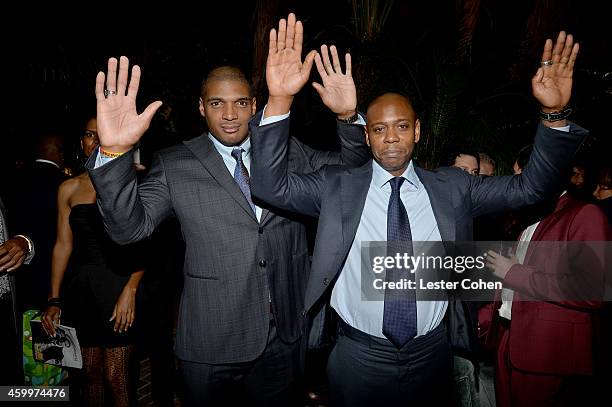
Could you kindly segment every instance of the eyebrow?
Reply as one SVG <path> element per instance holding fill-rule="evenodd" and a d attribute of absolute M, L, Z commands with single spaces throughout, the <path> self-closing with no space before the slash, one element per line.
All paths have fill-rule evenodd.
<path fill-rule="evenodd" d="M 410 121 L 410 119 L 408 118 L 401 118 L 403 119 L 398 119 L 394 121 L 390 122 L 385 122 L 379 121 L 381 122 L 370 123 L 370 126 L 382 125 L 395 124 L 400 123 L 406 121 Z"/>
<path fill-rule="evenodd" d="M 207 98 L 206 102 L 217 101 L 227 101 L 221 97 L 213 96 L 214 97 Z M 251 101 L 252 98 L 248 97 L 241 97 L 233 101 L 233 102 L 244 101 Z"/>

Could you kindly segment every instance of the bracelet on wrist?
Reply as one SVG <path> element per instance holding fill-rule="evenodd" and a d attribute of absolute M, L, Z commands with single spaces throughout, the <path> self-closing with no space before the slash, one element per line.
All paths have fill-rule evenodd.
<path fill-rule="evenodd" d="M 118 153 L 110 152 L 105 150 L 100 147 L 99 150 L 102 155 L 108 158 L 115 158 L 119 157 L 125 153 Z"/>
<path fill-rule="evenodd" d="M 568 107 L 567 107 L 560 111 L 551 112 L 547 113 L 542 111 L 539 112 L 539 116 L 542 120 L 550 122 L 554 122 L 566 119 L 573 112 L 572 108 Z"/>
<path fill-rule="evenodd" d="M 28 256 L 31 252 L 32 253 L 33 246 L 32 242 L 27 236 L 20 234 L 14 236 L 16 237 L 20 237 L 24 239 L 27 243 L 28 247 Z"/>
<path fill-rule="evenodd" d="M 52 297 L 54 298 L 49 298 L 47 301 L 47 306 L 56 306 L 61 308 L 62 303 L 61 299 L 57 297 Z"/>
<path fill-rule="evenodd" d="M 343 123 L 348 124 L 352 124 L 358 121 L 359 119 L 359 115 L 358 111 L 354 111 L 356 112 L 352 115 L 348 117 L 344 118 L 337 117 L 337 120 Z"/>

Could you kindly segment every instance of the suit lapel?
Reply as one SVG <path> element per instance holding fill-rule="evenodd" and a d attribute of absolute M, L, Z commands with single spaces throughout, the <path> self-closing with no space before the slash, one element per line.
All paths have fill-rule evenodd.
<path fill-rule="evenodd" d="M 369 188 L 372 178 L 372 160 L 364 165 L 349 172 L 344 174 L 340 177 L 341 197 L 342 233 L 343 238 L 342 259 L 347 255 L 355 236 L 360 222 Z"/>
<path fill-rule="evenodd" d="M 244 211 L 256 221 L 257 220 L 246 198 L 233 178 L 230 174 L 221 156 L 212 143 L 205 134 L 198 137 L 184 142 L 185 146 L 191 151 L 210 174 L 229 194 L 239 205 Z"/>
<path fill-rule="evenodd" d="M 262 212 L 260 220 L 260 224 L 262 225 L 267 221 L 269 216 L 271 213 L 268 209 L 264 208 L 262 208 Z"/>
<path fill-rule="evenodd" d="M 456 229 L 454 219 L 454 213 L 450 191 L 445 185 L 447 180 L 433 172 L 427 171 L 415 165 L 415 170 L 420 180 L 425 187 L 428 194 L 429 199 L 438 227 L 442 241 L 454 241 L 456 236 Z"/>

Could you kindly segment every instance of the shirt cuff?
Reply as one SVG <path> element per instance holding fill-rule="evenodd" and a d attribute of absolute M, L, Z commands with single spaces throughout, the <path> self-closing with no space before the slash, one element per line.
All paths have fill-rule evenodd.
<path fill-rule="evenodd" d="M 570 125 L 566 125 L 568 126 L 556 127 L 551 127 L 552 129 L 565 132 L 569 132 L 570 130 Z"/>
<path fill-rule="evenodd" d="M 290 116 L 290 112 L 286 114 L 267 117 L 268 118 L 264 118 L 265 114 L 266 105 L 263 110 L 262 115 L 262 119 L 260 122 L 259 126 L 262 126 L 278 122 L 284 120 Z"/>
<path fill-rule="evenodd" d="M 114 157 L 110 157 L 102 155 L 100 152 L 99 146 L 98 148 L 97 155 L 94 167 L 94 169 L 98 168 L 115 159 Z"/>

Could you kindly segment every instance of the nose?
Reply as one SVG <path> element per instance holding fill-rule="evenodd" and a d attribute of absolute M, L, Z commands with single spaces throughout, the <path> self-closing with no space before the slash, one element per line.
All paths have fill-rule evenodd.
<path fill-rule="evenodd" d="M 237 119 L 237 114 L 235 108 L 232 103 L 226 103 L 224 106 L 223 115 L 224 116 L 222 116 L 224 120 L 233 120 Z"/>
<path fill-rule="evenodd" d="M 385 137 L 384 141 L 387 143 L 394 143 L 399 141 L 399 138 L 396 131 L 393 127 L 394 126 L 389 126 L 389 127 L 385 135 Z"/>

